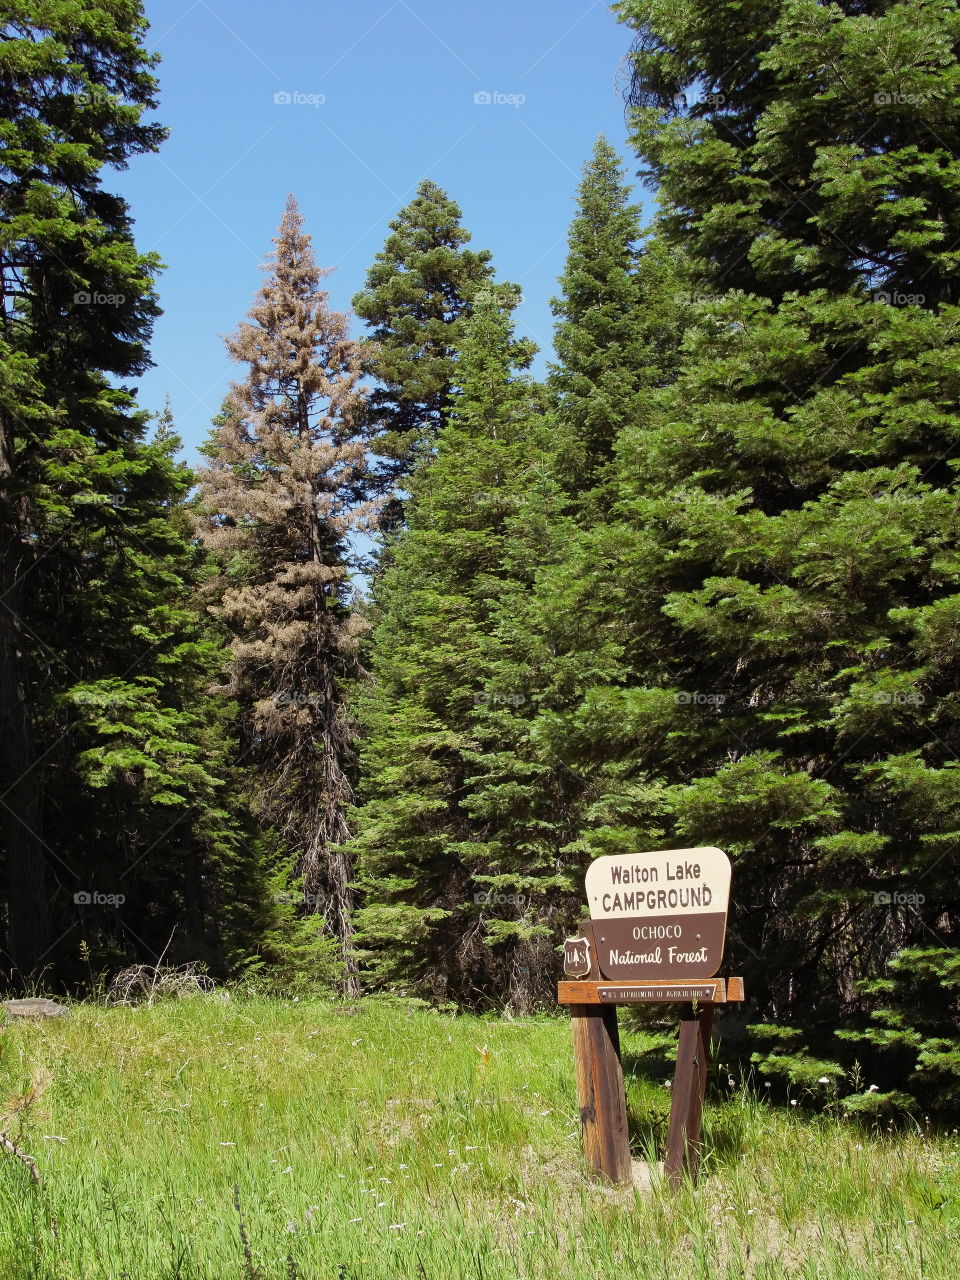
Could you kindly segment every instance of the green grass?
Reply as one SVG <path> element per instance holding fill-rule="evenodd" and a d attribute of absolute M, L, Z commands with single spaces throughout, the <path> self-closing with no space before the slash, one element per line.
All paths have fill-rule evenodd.
<path fill-rule="evenodd" d="M 706 1174 L 696 1189 L 627 1191 L 597 1185 L 582 1168 L 568 1023 L 560 1017 L 508 1021 L 449 1016 L 370 1000 L 352 1008 L 321 1001 L 229 1000 L 205 996 L 131 1010 L 78 1005 L 66 1020 L 5 1025 L 0 1032 L 0 1094 L 10 1138 L 39 1163 L 40 1189 L 15 1155 L 0 1153 L 0 1279 L 5 1280 L 294 1280 L 430 1280 L 548 1278 L 826 1277 L 956 1278 L 960 1251 L 960 1145 L 955 1135 L 865 1134 L 850 1123 L 778 1110 L 743 1093 L 708 1105 Z M 628 1087 L 638 1159 L 661 1132 L 669 1101 L 667 1090 L 634 1074 Z M 632 1033 L 623 1037 L 628 1062 L 651 1042 Z"/>

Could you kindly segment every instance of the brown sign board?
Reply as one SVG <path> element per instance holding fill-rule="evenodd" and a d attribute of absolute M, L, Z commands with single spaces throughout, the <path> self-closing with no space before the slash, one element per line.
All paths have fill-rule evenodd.
<path fill-rule="evenodd" d="M 722 964 L 732 867 L 726 854 L 714 847 L 604 856 L 595 859 L 586 873 L 586 890 L 592 926 L 595 961 L 603 978 L 617 982 L 660 982 L 674 979 L 697 980 L 714 976 Z"/>

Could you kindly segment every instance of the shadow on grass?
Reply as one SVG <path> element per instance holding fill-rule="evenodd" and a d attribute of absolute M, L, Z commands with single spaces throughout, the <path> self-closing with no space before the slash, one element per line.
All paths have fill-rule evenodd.
<path fill-rule="evenodd" d="M 676 1062 L 676 1038 L 665 1035 L 649 1048 L 639 1052 L 624 1051 L 622 1055 L 631 1150 L 635 1158 L 662 1161 L 665 1151 L 671 1102 L 671 1085 Z M 749 1141 L 750 1115 L 735 1100 L 723 1095 L 711 1077 L 704 1106 L 702 1136 L 704 1160 L 711 1164 L 725 1164 L 739 1161 Z"/>

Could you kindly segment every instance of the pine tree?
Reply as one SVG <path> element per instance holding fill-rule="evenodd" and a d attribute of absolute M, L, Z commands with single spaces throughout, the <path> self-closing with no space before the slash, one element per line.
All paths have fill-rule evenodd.
<path fill-rule="evenodd" d="M 58 861 L 57 881 L 76 858 L 76 837 L 56 851 L 55 802 L 46 793 L 75 764 L 53 714 L 53 698 L 82 676 L 95 638 L 67 636 L 58 616 L 66 592 L 101 592 L 106 547 L 120 558 L 135 546 L 134 518 L 110 504 L 149 467 L 138 450 L 143 428 L 130 393 L 115 381 L 139 374 L 147 365 L 146 344 L 157 308 L 153 286 L 157 258 L 136 253 L 126 202 L 102 189 L 100 171 L 106 164 L 122 167 L 130 155 L 157 149 L 165 130 L 141 118 L 155 102 L 154 60 L 142 46 L 146 23 L 139 3 L 69 3 L 52 1 L 42 4 L 8 3 L 4 16 L 0 79 L 4 150 L 0 193 L 0 629 L 0 770 L 5 780 L 2 826 L 8 897 L 8 952 L 14 970 L 26 979 L 51 959 L 55 915 L 64 905 L 53 891 L 51 859 Z"/>
<path fill-rule="evenodd" d="M 206 692 L 222 666 L 222 647 L 196 605 L 204 564 L 188 514 L 188 497 L 196 478 L 176 457 L 181 445 L 170 414 L 152 442 L 137 447 L 134 472 L 113 505 L 92 501 L 77 505 L 69 528 L 79 544 L 66 581 L 81 584 L 76 592 L 60 583 L 36 615 L 45 635 L 57 638 L 70 678 L 52 700 L 46 731 L 62 744 L 54 754 L 59 776 L 46 789 L 47 837 L 81 890 L 123 897 L 120 909 L 83 902 L 70 906 L 64 953 L 54 953 L 58 978 L 71 983 L 135 961 L 201 961 L 221 977 L 260 946 L 271 917 L 267 905 L 267 868 L 259 836 L 244 806 L 224 712 Z M 124 522 L 103 520 L 103 506 Z M 89 579 L 91 561 L 101 579 Z M 86 958 L 80 967 L 79 940 Z"/>
<path fill-rule="evenodd" d="M 639 208 L 629 203 L 629 192 L 615 151 L 601 135 L 579 186 L 577 212 L 570 229 L 568 253 L 559 298 L 553 299 L 553 311 L 558 320 L 554 342 L 558 362 L 551 366 L 549 385 L 558 402 L 559 446 L 556 452 L 558 470 L 566 477 L 567 487 L 576 492 L 594 488 L 600 472 L 612 459 L 615 440 L 624 426 L 642 414 L 642 388 L 648 380 L 650 353 L 646 340 L 637 258 L 641 230 Z"/>
<path fill-rule="evenodd" d="M 873 1039 L 915 1055 L 914 1085 L 924 1086 L 924 1056 L 940 1034 L 939 1090 L 957 1092 L 960 1029 L 950 1009 L 960 937 L 960 905 L 955 884 L 958 804 L 955 617 L 957 610 L 956 544 L 957 350 L 958 112 L 957 9 L 916 0 L 856 7 L 778 0 L 760 8 L 695 2 L 681 8 L 670 0 L 624 0 L 620 14 L 640 31 L 635 59 L 635 142 L 665 202 L 660 234 L 687 253 L 701 297 L 691 309 L 680 378 L 660 399 L 657 419 L 628 434 L 620 450 L 621 524 L 609 561 L 630 592 L 624 638 L 636 685 L 611 703 L 610 739 L 638 791 L 628 825 L 638 839 L 725 846 L 736 859 L 732 963 L 747 970 L 755 1006 L 775 1047 L 763 1056 L 764 1069 L 804 1080 L 823 1071 L 785 1046 L 824 1048 L 834 1027 L 861 1023 L 886 965 L 896 956 L 896 977 L 884 990 L 898 999 Z M 927 1014 L 938 981 L 943 1017 L 932 1033 Z M 852 1099 L 851 1106 L 878 1106 L 898 1095 L 893 1091 Z"/>
<path fill-rule="evenodd" d="M 288 200 L 265 280 L 249 318 L 227 342 L 230 355 L 249 369 L 245 382 L 234 385 L 207 451 L 212 464 L 201 471 L 202 535 L 220 567 L 210 586 L 215 611 L 230 632 L 230 674 L 222 692 L 241 704 L 243 755 L 251 763 L 254 808 L 277 834 L 288 857 L 288 883 L 300 883 L 313 919 L 328 922 L 337 938 L 348 990 L 357 989 L 351 944 L 353 904 L 346 812 L 353 795 L 354 731 L 347 705 L 348 687 L 359 677 L 358 624 L 350 609 L 348 534 L 371 514 L 361 501 L 367 456 L 359 435 L 364 399 L 359 345 L 349 338 L 347 317 L 331 310 L 302 220 L 292 195 Z"/>
<path fill-rule="evenodd" d="M 386 485 L 400 486 L 420 460 L 431 456 L 437 434 L 450 407 L 455 378 L 453 353 L 463 337 L 463 328 L 477 290 L 493 279 L 489 252 L 466 249 L 471 236 L 461 225 L 461 210 L 437 184 L 425 179 L 419 184 L 416 196 L 389 225 L 391 232 L 368 273 L 364 289 L 352 299 L 355 313 L 366 321 L 372 337 L 367 347 L 368 366 L 378 383 L 370 396 L 368 410 L 374 433 L 374 449 L 384 460 L 381 468 Z M 402 503 L 395 499 L 380 521 L 384 528 L 394 528 L 402 518 Z"/>
<path fill-rule="evenodd" d="M 366 901 L 358 919 L 360 940 L 374 979 L 474 1003 L 513 998 L 521 1007 L 530 1005 L 537 958 L 551 929 L 544 921 L 545 894 L 557 872 L 530 801 L 538 766 L 529 747 L 529 669 L 516 658 L 500 628 L 515 574 L 528 577 L 537 552 L 529 516 L 547 511 L 555 488 L 542 460 L 548 442 L 542 393 L 522 374 L 533 352 L 513 337 L 509 318 L 516 293 L 500 286 L 478 295 L 457 356 L 458 387 L 450 420 L 439 431 L 435 458 L 415 471 L 410 522 L 377 589 L 378 619 L 373 630 L 372 681 L 363 698 L 365 802 L 358 814 L 358 867 Z"/>

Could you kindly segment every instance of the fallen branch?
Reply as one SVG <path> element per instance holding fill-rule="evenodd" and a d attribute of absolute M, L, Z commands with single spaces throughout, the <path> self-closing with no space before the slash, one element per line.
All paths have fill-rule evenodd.
<path fill-rule="evenodd" d="M 0 1131 L 0 1148 L 16 1157 L 27 1167 L 33 1180 L 38 1187 L 42 1185 L 39 1171 L 35 1159 L 22 1151 L 7 1135 L 5 1131 Z"/>

